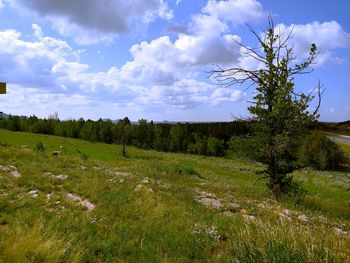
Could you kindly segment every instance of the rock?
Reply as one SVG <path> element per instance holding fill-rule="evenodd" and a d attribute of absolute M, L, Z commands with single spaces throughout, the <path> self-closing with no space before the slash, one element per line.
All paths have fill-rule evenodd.
<path fill-rule="evenodd" d="M 246 214 L 242 214 L 243 220 L 246 222 L 250 222 L 255 220 L 256 219 L 255 216 L 250 215 Z"/>
<path fill-rule="evenodd" d="M 147 191 L 151 193 L 154 193 L 154 189 L 152 188 L 148 188 Z"/>
<path fill-rule="evenodd" d="M 10 172 L 10 176 L 17 178 L 21 177 L 21 174 L 16 170 Z"/>
<path fill-rule="evenodd" d="M 231 217 L 235 215 L 233 212 L 229 211 L 225 211 L 223 214 L 226 216 Z"/>
<path fill-rule="evenodd" d="M 260 208 L 265 210 L 269 208 L 270 207 L 268 207 L 264 204 L 263 203 L 259 203 L 258 206 Z"/>
<path fill-rule="evenodd" d="M 338 227 L 334 227 L 333 229 L 336 234 L 339 235 L 343 235 L 347 236 L 349 233 L 346 231 L 345 231 Z"/>
<path fill-rule="evenodd" d="M 242 214 L 247 214 L 248 213 L 247 210 L 243 209 L 241 209 L 240 212 Z"/>
<path fill-rule="evenodd" d="M 47 194 L 47 200 L 50 200 L 52 196 L 54 193 L 55 192 L 51 192 L 53 193 Z"/>
<path fill-rule="evenodd" d="M 142 184 L 138 184 L 135 188 L 134 191 L 140 191 L 144 186 Z"/>
<path fill-rule="evenodd" d="M 64 174 L 59 174 L 61 175 L 57 175 L 56 178 L 56 179 L 63 180 L 67 179 L 68 177 L 68 175 Z"/>
<path fill-rule="evenodd" d="M 298 216 L 297 219 L 302 222 L 308 222 L 308 219 L 306 215 L 302 214 Z"/>
<path fill-rule="evenodd" d="M 52 154 L 52 156 L 56 157 L 61 155 L 61 151 L 53 151 Z"/>
<path fill-rule="evenodd" d="M 318 215 L 319 222 L 320 220 L 323 224 L 324 223 L 328 222 L 327 218 L 321 215 L 319 217 Z"/>
<path fill-rule="evenodd" d="M 214 198 L 202 197 L 204 198 L 199 199 L 198 202 L 204 205 L 204 206 L 216 209 L 219 209 L 223 207 L 223 206 L 220 201 Z"/>
<path fill-rule="evenodd" d="M 52 176 L 54 175 L 50 172 L 45 172 L 41 175 L 46 176 Z"/>
<path fill-rule="evenodd" d="M 20 148 L 23 149 L 30 149 L 30 146 L 28 145 L 21 145 Z"/>
<path fill-rule="evenodd" d="M 282 212 L 284 215 L 289 216 L 293 215 L 293 211 L 286 209 L 285 208 Z"/>
<path fill-rule="evenodd" d="M 229 205 L 228 205 L 230 209 L 234 209 L 235 210 L 240 208 L 240 205 L 236 203 L 229 203 Z"/>
<path fill-rule="evenodd" d="M 33 198 L 37 198 L 38 196 L 39 190 L 31 190 L 28 194 L 32 196 Z"/>
<path fill-rule="evenodd" d="M 291 218 L 283 212 L 280 212 L 278 213 L 280 220 L 285 221 L 283 220 L 291 221 Z"/>
<path fill-rule="evenodd" d="M 142 183 L 147 184 L 149 183 L 149 178 L 147 177 L 143 179 L 142 182 Z"/>
<path fill-rule="evenodd" d="M 71 193 L 67 193 L 66 196 L 69 199 L 75 202 L 77 202 L 81 205 L 85 207 L 88 211 L 90 211 L 94 210 L 96 206 L 92 203 L 87 200 L 83 200 L 80 196 L 75 195 Z"/>

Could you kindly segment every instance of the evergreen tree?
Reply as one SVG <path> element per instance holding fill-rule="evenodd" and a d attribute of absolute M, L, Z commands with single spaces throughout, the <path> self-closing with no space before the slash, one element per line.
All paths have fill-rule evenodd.
<path fill-rule="evenodd" d="M 217 70 L 212 71 L 212 77 L 218 81 L 227 85 L 241 84 L 251 81 L 256 87 L 253 105 L 248 108 L 257 122 L 256 134 L 264 141 L 263 148 L 268 166 L 267 176 L 269 180 L 268 187 L 273 190 L 274 194 L 277 196 L 283 193 L 287 193 L 298 187 L 294 183 L 290 174 L 294 168 L 293 163 L 296 153 L 296 146 L 299 142 L 309 124 L 317 119 L 321 95 L 320 84 L 317 88 L 319 99 L 318 104 L 312 113 L 308 110 L 311 102 L 314 97 L 310 94 L 300 93 L 295 90 L 293 80 L 295 75 L 310 72 L 309 66 L 314 63 L 317 53 L 315 44 L 311 45 L 308 58 L 303 63 L 295 63 L 295 57 L 293 54 L 293 48 L 288 46 L 288 42 L 291 38 L 292 31 L 285 38 L 283 34 L 279 35 L 276 31 L 272 20 L 270 17 L 268 29 L 264 33 L 262 37 L 250 28 L 252 32 L 258 40 L 260 48 L 256 49 L 248 47 L 237 42 L 236 43 L 246 50 L 246 54 L 258 61 L 264 66 L 260 69 L 252 70 L 239 67 L 235 67 L 224 69 L 219 67 Z"/>

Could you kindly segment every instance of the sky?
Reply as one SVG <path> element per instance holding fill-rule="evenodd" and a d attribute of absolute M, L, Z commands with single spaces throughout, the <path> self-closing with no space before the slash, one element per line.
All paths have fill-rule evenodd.
<path fill-rule="evenodd" d="M 273 0 L 132 0 L 0 0 L 0 81 L 7 82 L 7 94 L 0 96 L 0 111 L 11 114 L 28 116 L 33 115 L 43 118 L 57 112 L 60 119 L 119 119 L 127 116 L 134 121 L 141 119 L 160 121 L 230 121 L 235 118 L 249 116 L 248 108 L 256 86 L 246 85 L 224 86 L 212 79 L 209 72 L 219 66 L 223 68 L 238 67 L 253 69 L 261 67 L 258 62 L 251 59 L 237 42 L 253 48 L 258 48 L 257 41 L 248 28 L 247 23 L 260 35 L 266 28 L 269 15 L 273 18 L 276 31 L 286 34 L 293 28 L 293 38 L 288 42 L 294 51 L 296 62 L 306 59 L 311 44 L 315 43 L 320 52 L 310 74 L 295 77 L 295 90 L 303 92 L 312 92 L 319 81 L 324 89 L 320 111 L 320 121 L 341 121 L 350 120 L 350 0 L 307 0 L 301 1 Z"/>

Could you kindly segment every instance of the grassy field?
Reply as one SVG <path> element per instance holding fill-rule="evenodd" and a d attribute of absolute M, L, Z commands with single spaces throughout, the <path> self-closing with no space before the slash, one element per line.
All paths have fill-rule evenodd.
<path fill-rule="evenodd" d="M 0 130 L 0 262 L 350 262 L 350 180 L 345 172 L 322 172 L 306 169 L 295 172 L 295 178 L 303 183 L 308 192 L 304 201 L 298 204 L 288 199 L 278 202 L 267 192 L 264 180 L 260 180 L 259 172 L 264 169 L 263 165 L 244 160 L 219 158 L 141 150 L 129 146 L 128 158 L 121 158 L 119 146 L 85 142 L 80 140 Z M 40 140 L 47 149 L 42 153 L 32 150 Z M 56 150 L 63 151 L 59 157 L 51 156 L 51 152 Z"/>

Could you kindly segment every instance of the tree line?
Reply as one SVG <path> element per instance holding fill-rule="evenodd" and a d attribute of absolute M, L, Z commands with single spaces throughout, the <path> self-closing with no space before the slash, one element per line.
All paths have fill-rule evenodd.
<path fill-rule="evenodd" d="M 175 124 L 163 123 L 156 123 L 143 119 L 139 120 L 136 124 L 132 124 L 127 117 L 116 122 L 100 119 L 97 121 L 80 119 L 76 120 L 60 120 L 56 114 L 44 119 L 33 116 L 28 117 L 22 116 L 10 116 L 0 119 L 0 128 L 16 131 L 24 131 L 41 134 L 46 134 L 73 138 L 77 138 L 93 142 L 101 142 L 111 144 L 121 144 L 124 149 L 126 145 L 131 144 L 139 148 L 146 149 L 153 149 L 158 151 L 187 153 L 212 156 L 222 156 L 226 153 L 229 141 L 232 136 L 249 136 L 251 132 L 251 123 L 244 121 L 221 122 L 207 123 L 179 123 Z"/>

